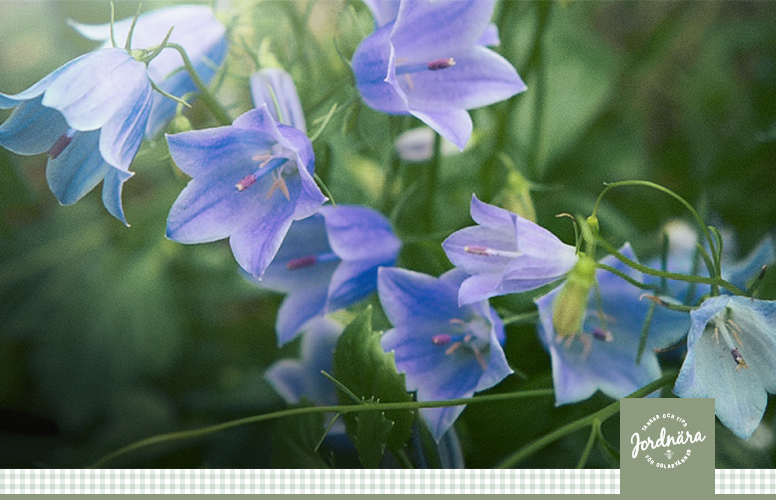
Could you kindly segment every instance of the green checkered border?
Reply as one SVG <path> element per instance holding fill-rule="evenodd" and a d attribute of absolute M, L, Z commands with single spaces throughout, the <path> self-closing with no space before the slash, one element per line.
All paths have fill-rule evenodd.
<path fill-rule="evenodd" d="M 184 469 L 104 469 L 94 470 L 72 469 L 8 469 L 0 471 L 0 494 L 87 493 L 112 494 L 118 493 L 187 494 L 218 493 L 327 494 L 568 494 L 619 494 L 619 470 L 520 469 L 512 470 L 311 470 L 293 469 L 253 470 L 231 469 L 196 470 Z M 718 468 L 715 472 L 715 492 L 719 494 L 776 494 L 776 469 L 723 470 Z"/>

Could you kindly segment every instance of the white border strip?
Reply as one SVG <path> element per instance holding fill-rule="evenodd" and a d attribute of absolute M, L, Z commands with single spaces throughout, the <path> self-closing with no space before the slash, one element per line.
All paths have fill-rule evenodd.
<path fill-rule="evenodd" d="M 90 493 L 96 494 L 139 493 L 147 494 L 260 493 L 283 494 L 584 494 L 619 494 L 619 471 L 615 469 L 583 470 L 558 469 L 468 470 L 323 470 L 289 469 L 254 470 L 232 469 L 95 469 L 5 469 L 0 471 L 0 494 Z M 716 469 L 715 474 L 715 494 L 776 494 L 776 469 L 754 469 L 738 470 Z"/>

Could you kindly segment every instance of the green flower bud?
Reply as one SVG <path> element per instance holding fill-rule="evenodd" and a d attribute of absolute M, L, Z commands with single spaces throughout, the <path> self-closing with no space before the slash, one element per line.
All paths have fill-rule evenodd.
<path fill-rule="evenodd" d="M 580 254 L 579 259 L 569 273 L 565 282 L 553 305 L 553 325 L 556 335 L 560 338 L 570 338 L 580 332 L 587 312 L 590 288 L 595 284 L 596 263 L 592 258 L 584 254 Z"/>
<path fill-rule="evenodd" d="M 172 134 L 189 131 L 193 129 L 192 125 L 188 118 L 178 113 L 171 121 L 169 125 L 168 132 Z"/>

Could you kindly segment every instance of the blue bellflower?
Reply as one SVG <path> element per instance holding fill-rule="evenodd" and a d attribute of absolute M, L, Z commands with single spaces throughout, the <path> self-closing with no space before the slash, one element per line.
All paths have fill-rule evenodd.
<path fill-rule="evenodd" d="M 332 374 L 332 360 L 337 341 L 343 330 L 343 326 L 337 322 L 325 317 L 319 317 L 309 322 L 301 341 L 301 359 L 284 359 L 276 362 L 265 372 L 265 377 L 282 398 L 289 404 L 297 404 L 302 397 L 323 405 L 338 405 L 336 389 L 328 379 L 322 375 L 321 370 Z"/>
<path fill-rule="evenodd" d="M 204 243 L 229 237 L 230 246 L 237 261 L 244 270 L 257 277 L 263 274 L 276 254 L 292 222 L 313 215 L 326 199 L 313 179 L 314 157 L 311 143 L 307 136 L 295 128 L 276 123 L 267 106 L 264 104 L 241 115 L 229 126 L 184 132 L 166 136 L 172 158 L 181 170 L 192 178 L 176 200 L 169 214 L 167 225 L 167 238 L 183 243 Z"/>
<path fill-rule="evenodd" d="M 560 279 L 573 268 L 577 260 L 575 247 L 565 244 L 550 232 L 536 224 L 513 213 L 483 202 L 472 196 L 470 211 L 472 219 L 479 225 L 461 229 L 448 237 L 442 245 L 451 262 L 471 276 L 464 280 L 459 291 L 459 304 L 465 304 L 477 302 L 493 296 L 528 291 Z"/>
<path fill-rule="evenodd" d="M 699 308 L 690 313 L 692 322 L 688 336 L 688 352 L 673 390 L 677 396 L 689 398 L 715 398 L 715 413 L 722 423 L 738 436 L 745 439 L 749 438 L 761 421 L 767 404 L 767 393 L 776 394 L 776 301 L 755 300 L 746 297 L 723 295 L 706 299 Z"/>
<path fill-rule="evenodd" d="M 212 8 L 205 5 L 178 5 L 155 10 L 138 16 L 132 35 L 132 47 L 144 48 L 158 45 L 169 30 L 173 28 L 169 41 L 184 48 L 196 72 L 206 85 L 210 81 L 226 56 L 227 50 L 226 28 L 215 16 Z M 189 74 L 183 67 L 183 60 L 177 51 L 169 48 L 164 50 L 148 64 L 148 76 L 165 92 L 180 97 L 197 89 Z M 167 122 L 175 116 L 177 103 L 157 93 L 153 98 L 152 108 L 146 128 L 146 137 L 151 138 L 157 136 Z M 111 47 L 110 24 L 88 25 L 70 21 L 71 25 L 83 36 L 92 40 L 104 42 L 103 47 Z M 133 18 L 114 22 L 114 35 L 117 43 L 122 43 L 128 37 Z"/>
<path fill-rule="evenodd" d="M 598 293 L 593 285 L 588 293 L 587 310 L 584 314 L 581 331 L 565 338 L 556 334 L 553 319 L 556 309 L 556 299 L 564 287 L 557 287 L 544 296 L 535 299 L 541 317 L 537 329 L 540 339 L 551 356 L 556 406 L 586 400 L 598 390 L 613 398 L 619 399 L 660 377 L 661 371 L 654 349 L 663 348 L 679 340 L 685 333 L 673 324 L 683 321 L 685 314 L 667 310 L 653 316 L 646 347 L 638 365 L 636 359 L 642 327 L 651 303 L 641 299 L 642 291 L 609 271 L 598 269 L 596 273 Z M 617 269 L 638 281 L 642 281 L 642 275 L 611 256 L 607 256 L 601 262 Z M 626 244 L 620 252 L 635 260 L 632 250 Z"/>
<path fill-rule="evenodd" d="M 407 390 L 417 392 L 418 401 L 432 401 L 471 397 L 474 393 L 494 386 L 513 372 L 506 360 L 501 344 L 505 340 L 503 324 L 493 309 L 484 301 L 462 306 L 458 306 L 457 291 L 466 274 L 460 270 L 454 269 L 437 278 L 408 270 L 393 268 L 380 268 L 378 272 L 378 291 L 380 300 L 386 315 L 394 327 L 383 334 L 381 344 L 385 351 L 394 351 L 398 370 L 406 373 Z M 433 436 L 438 441 L 453 424 L 463 410 L 463 406 L 421 409 Z"/>
<path fill-rule="evenodd" d="M 256 108 L 263 104 L 267 104 L 269 110 L 277 122 L 294 128 L 307 134 L 305 118 L 294 82 L 289 74 L 280 68 L 265 68 L 251 75 L 249 82 L 252 99 Z"/>
<path fill-rule="evenodd" d="M 375 32 L 362 41 L 353 56 L 352 65 L 358 89 L 364 102 L 375 110 L 392 114 L 412 114 L 463 150 L 471 134 L 473 126 L 467 110 L 485 106 L 504 100 L 527 89 L 510 62 L 483 45 L 497 43 L 497 34 L 489 23 L 494 7 L 494 0 L 451 0 L 441 1 L 419 0 L 402 0 L 399 5 L 370 2 L 378 27 Z M 395 19 L 387 20 L 395 10 Z"/>
<path fill-rule="evenodd" d="M 391 266 L 395 263 L 401 244 L 392 232 L 389 221 L 379 213 L 367 207 L 338 205 L 320 207 L 318 214 L 293 223 L 275 258 L 261 279 L 256 281 L 261 286 L 288 294 L 278 312 L 276 327 L 279 345 L 283 345 L 296 337 L 303 325 L 311 319 L 349 306 L 363 299 L 376 290 L 378 266 Z"/>
<path fill-rule="evenodd" d="M 121 193 L 124 182 L 132 176 L 129 167 L 141 144 L 151 109 L 152 91 L 145 64 L 134 59 L 125 49 L 107 48 L 83 55 L 63 65 L 26 90 L 16 95 L 0 94 L 0 108 L 15 108 L 12 114 L 0 127 L 0 145 L 18 154 L 30 155 L 49 152 L 46 174 L 49 187 L 60 203 L 67 205 L 75 203 L 103 180 L 102 200 L 106 208 L 114 217 L 126 223 L 121 201 Z"/>

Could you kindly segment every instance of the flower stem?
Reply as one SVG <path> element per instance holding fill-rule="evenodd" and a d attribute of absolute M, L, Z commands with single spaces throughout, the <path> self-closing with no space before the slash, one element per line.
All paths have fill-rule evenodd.
<path fill-rule="evenodd" d="M 200 437 L 232 428 L 280 418 L 317 413 L 327 413 L 331 412 L 344 414 L 349 413 L 369 411 L 410 410 L 425 408 L 433 408 L 465 405 L 524 398 L 552 396 L 555 392 L 551 389 L 538 389 L 527 391 L 487 395 L 442 401 L 418 401 L 391 403 L 366 403 L 355 405 L 335 405 L 295 408 L 264 414 L 247 417 L 200 428 L 152 436 L 132 443 L 103 457 L 87 468 L 99 468 L 119 457 L 146 447 L 158 444 Z"/>
<path fill-rule="evenodd" d="M 607 241 L 598 235 L 598 241 L 601 246 L 619 260 L 629 266 L 643 273 L 648 275 L 692 283 L 698 283 L 718 286 L 726 289 L 736 295 L 746 295 L 739 288 L 723 279 L 714 277 L 710 278 L 679 273 L 656 270 L 641 264 L 631 259 L 619 252 Z"/>
<path fill-rule="evenodd" d="M 540 449 L 557 440 L 569 434 L 593 424 L 597 421 L 603 422 L 620 411 L 620 401 L 618 400 L 613 403 L 592 414 L 570 423 L 540 438 L 514 453 L 497 465 L 497 468 L 509 468 L 513 467 L 525 458 L 530 456 Z M 659 389 L 675 381 L 678 375 L 678 371 L 672 371 L 659 379 L 639 389 L 626 398 L 642 398 Z"/>
<path fill-rule="evenodd" d="M 175 43 L 167 42 L 166 47 L 174 49 L 180 54 L 189 75 L 200 93 L 200 98 L 219 123 L 221 126 L 229 125 L 233 122 L 228 114 L 220 105 L 197 73 L 191 61 L 183 47 Z"/>
<path fill-rule="evenodd" d="M 699 214 L 688 201 L 671 190 L 660 185 L 649 181 L 634 180 L 623 181 L 607 184 L 600 194 L 595 203 L 591 216 L 595 217 L 601 201 L 607 192 L 614 188 L 622 186 L 640 186 L 649 187 L 660 191 L 672 197 L 681 203 L 691 214 L 696 221 L 708 242 L 709 247 L 712 251 L 713 263 L 713 269 L 710 270 L 711 275 L 718 278 L 721 276 L 719 254 L 715 250 L 715 243 L 710 231 Z"/>

